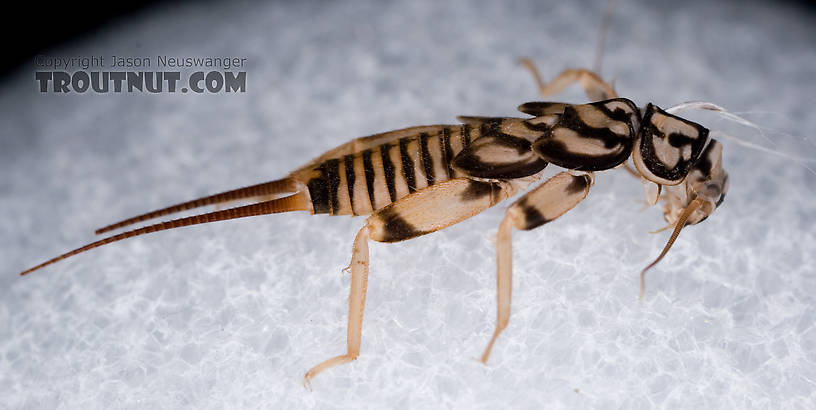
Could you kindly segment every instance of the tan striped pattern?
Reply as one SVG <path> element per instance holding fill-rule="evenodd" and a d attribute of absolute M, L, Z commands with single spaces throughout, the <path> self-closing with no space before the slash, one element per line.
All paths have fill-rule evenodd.
<path fill-rule="evenodd" d="M 475 139 L 482 135 L 484 130 L 477 126 L 467 125 L 441 125 L 430 127 L 416 127 L 416 132 L 407 134 L 402 130 L 394 131 L 394 138 L 388 139 L 388 133 L 379 135 L 380 145 L 367 145 L 364 150 L 337 158 L 327 158 L 315 165 L 313 176 L 306 184 L 309 190 L 315 213 L 328 213 L 332 215 L 368 215 L 422 188 L 465 175 L 451 167 L 451 160 Z"/>

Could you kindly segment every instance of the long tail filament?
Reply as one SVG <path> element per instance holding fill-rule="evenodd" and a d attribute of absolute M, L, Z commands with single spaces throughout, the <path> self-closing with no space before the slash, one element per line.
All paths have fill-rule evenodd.
<path fill-rule="evenodd" d="M 136 236 L 180 227 L 246 217 L 310 209 L 307 196 L 303 193 L 298 193 L 287 197 L 276 199 L 239 207 L 163 222 L 125 232 L 94 242 L 61 255 L 24 271 L 20 275 L 22 276 L 61 260 L 107 244 Z"/>
<path fill-rule="evenodd" d="M 174 213 L 209 205 L 249 198 L 285 194 L 289 194 L 297 192 L 297 187 L 291 178 L 288 178 L 279 180 L 258 184 L 229 191 L 189 201 L 158 210 L 150 212 L 121 221 L 96 230 L 95 233 L 100 234 L 129 225 L 147 220 Z"/>

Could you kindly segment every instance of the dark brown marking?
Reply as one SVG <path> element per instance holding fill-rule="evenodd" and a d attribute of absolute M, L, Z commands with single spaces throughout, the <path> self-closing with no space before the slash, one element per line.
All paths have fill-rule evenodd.
<path fill-rule="evenodd" d="M 412 159 L 407 150 L 407 146 L 411 140 L 410 138 L 401 138 L 399 141 L 399 146 L 402 165 L 402 170 L 409 192 L 412 193 L 416 191 L 415 172 Z"/>
<path fill-rule="evenodd" d="M 700 157 L 698 161 L 693 168 L 701 172 L 704 177 L 708 177 L 711 176 L 713 165 L 711 158 L 711 150 L 713 150 L 717 143 L 713 138 L 706 147 Z"/>
<path fill-rule="evenodd" d="M 324 162 L 322 166 L 326 180 L 328 193 L 329 197 L 330 213 L 335 215 L 340 209 L 340 205 L 338 199 L 338 191 L 340 187 L 339 163 L 339 159 L 331 159 Z"/>
<path fill-rule="evenodd" d="M 464 201 L 471 201 L 480 199 L 486 196 L 491 196 L 493 193 L 501 188 L 494 183 L 472 180 L 470 180 L 468 186 L 462 194 L 461 193 L 460 199 Z"/>
<path fill-rule="evenodd" d="M 587 138 L 597 139 L 603 142 L 605 148 L 610 149 L 623 144 L 623 140 L 633 140 L 635 136 L 634 132 L 631 128 L 631 122 L 627 120 L 621 120 L 630 124 L 630 134 L 622 136 L 614 132 L 608 127 L 602 127 L 598 128 L 590 126 L 583 121 L 573 106 L 568 106 L 554 128 L 561 127 L 573 130 L 582 137 Z M 608 113 L 608 109 L 604 110 Z"/>
<path fill-rule="evenodd" d="M 517 107 L 518 111 L 529 115 L 538 116 L 555 113 L 552 107 L 559 106 L 563 106 L 563 103 L 543 102 L 529 102 L 522 104 Z"/>
<path fill-rule="evenodd" d="M 453 157 L 452 148 L 450 142 L 451 133 L 449 127 L 445 127 L 442 129 L 442 133 L 439 139 L 440 141 L 440 149 L 442 153 L 442 160 L 446 168 L 447 176 L 448 180 L 453 177 L 453 170 L 451 165 L 452 155 Z"/>
<path fill-rule="evenodd" d="M 725 192 L 724 194 L 723 192 L 720 197 L 717 202 L 716 201 L 715 207 L 719 207 L 723 202 L 726 196 Z"/>
<path fill-rule="evenodd" d="M 385 242 L 396 242 L 420 236 L 430 232 L 426 232 L 418 230 L 395 211 L 391 208 L 384 208 L 378 213 L 377 217 L 383 221 L 383 237 L 378 241 Z"/>
<path fill-rule="evenodd" d="M 550 139 L 541 139 L 533 145 L 533 150 L 545 160 L 567 169 L 590 171 L 599 171 L 609 169 L 618 165 L 627 159 L 631 151 L 625 148 L 620 154 L 613 154 L 598 156 L 589 156 L 582 154 L 577 154 L 567 150 L 563 143 Z"/>
<path fill-rule="evenodd" d="M 344 156 L 345 173 L 346 175 L 346 181 L 348 192 L 349 198 L 349 202 L 351 205 L 352 210 L 352 214 L 354 214 L 354 185 L 355 181 L 354 158 L 354 154 Z"/>
<path fill-rule="evenodd" d="M 668 137 L 668 141 L 670 145 L 676 148 L 681 148 L 686 145 L 690 145 L 694 143 L 697 139 L 684 135 L 680 133 L 671 133 Z"/>
<path fill-rule="evenodd" d="M 528 141 L 522 139 L 504 135 L 484 137 L 461 151 L 451 162 L 453 167 L 468 175 L 479 178 L 504 179 L 515 179 L 532 175 L 544 169 L 547 163 L 532 152 Z M 495 144 L 517 149 L 518 156 L 513 158 L 507 158 L 507 161 L 502 163 L 486 162 L 480 159 L 478 155 L 479 149 L 490 144 Z"/>
<path fill-rule="evenodd" d="M 692 167 L 698 160 L 708 138 L 709 130 L 701 125 L 668 113 L 656 106 L 648 103 L 640 132 L 641 136 L 639 147 L 643 162 L 647 169 L 657 177 L 670 181 L 680 181 L 686 177 Z M 679 150 L 682 146 L 691 145 L 691 157 L 687 160 L 679 158 L 678 163 L 671 169 L 658 158 L 654 145 L 654 140 L 661 140 L 668 138 L 669 144 Z M 675 120 L 693 126 L 697 131 L 697 136 L 691 136 L 673 133 L 668 136 L 651 122 L 655 112 Z"/>
<path fill-rule="evenodd" d="M 526 121 L 522 121 L 522 123 L 528 130 L 540 132 L 544 132 L 549 130 L 553 127 L 552 126 L 545 123 L 533 123 L 529 121 L 525 120 Z"/>
<path fill-rule="evenodd" d="M 375 194 L 374 189 L 375 171 L 372 164 L 371 157 L 373 151 L 369 149 L 362 152 L 362 156 L 364 168 L 364 172 L 366 179 L 366 183 L 369 197 L 372 209 L 375 209 Z"/>
<path fill-rule="evenodd" d="M 471 126 L 468 124 L 463 124 L 462 129 L 462 143 L 463 147 L 466 147 L 470 145 L 471 141 Z"/>
<path fill-rule="evenodd" d="M 434 184 L 435 180 L 434 170 L 433 165 L 433 160 L 428 148 L 428 139 L 431 137 L 426 133 L 421 133 L 419 138 L 420 148 L 420 155 L 426 176 L 427 181 L 427 185 L 430 186 Z"/>
<path fill-rule="evenodd" d="M 499 134 L 494 137 L 490 140 L 499 145 L 516 150 L 517 155 L 521 156 L 527 154 L 531 154 L 531 143 L 526 139 L 505 134 Z"/>
<path fill-rule="evenodd" d="M 585 191 L 588 187 L 590 182 L 589 177 L 585 175 L 579 176 L 572 176 L 572 182 L 565 188 L 565 192 L 570 195 Z"/>
<path fill-rule="evenodd" d="M 455 158 L 453 163 L 455 167 L 464 173 L 470 176 L 479 178 L 500 179 L 513 179 L 520 178 L 532 175 L 544 169 L 548 163 L 542 159 L 532 156 L 528 158 L 519 159 L 519 161 L 511 162 L 503 164 L 493 164 L 480 161 L 473 155 L 460 155 Z"/>
<path fill-rule="evenodd" d="M 590 138 L 602 141 L 606 149 L 616 148 L 618 152 L 609 154 L 592 156 L 584 153 L 569 151 L 563 143 L 552 138 L 550 130 L 544 136 L 534 143 L 533 150 L 546 160 L 564 168 L 592 171 L 598 171 L 612 168 L 620 164 L 628 158 L 631 153 L 634 142 L 633 135 L 624 137 L 614 133 L 607 128 L 596 128 L 588 126 L 578 119 L 576 114 L 574 118 L 569 118 L 563 122 L 559 122 L 553 129 L 561 127 L 573 130 L 582 138 Z"/>
<path fill-rule="evenodd" d="M 391 147 L 388 143 L 380 145 L 381 156 L 383 165 L 384 175 L 390 198 L 391 202 L 396 201 L 395 174 L 395 168 L 390 158 L 389 152 Z"/>
<path fill-rule="evenodd" d="M 626 135 L 620 135 L 613 132 L 607 127 L 598 128 L 587 125 L 579 116 L 574 106 L 567 106 L 557 124 L 533 144 L 533 150 L 545 160 L 565 168 L 592 171 L 599 171 L 612 168 L 622 163 L 631 155 L 635 137 L 635 133 L 630 116 L 621 110 L 611 111 L 603 105 L 607 101 L 591 104 L 614 120 L 626 122 L 629 126 L 630 133 Z M 557 128 L 565 128 L 576 132 L 580 138 L 587 138 L 599 140 L 606 149 L 613 149 L 617 151 L 610 154 L 592 156 L 585 153 L 569 151 L 561 141 L 554 140 L 551 133 Z M 630 100 L 628 103 L 633 105 Z"/>
<path fill-rule="evenodd" d="M 711 160 L 704 154 L 700 158 L 694 168 L 700 171 L 705 178 L 711 175 L 712 165 Z"/>
<path fill-rule="evenodd" d="M 482 118 L 482 122 L 480 128 L 480 137 L 489 136 L 494 136 L 501 135 L 501 128 L 502 118 L 497 118 L 488 117 L 486 118 Z"/>
<path fill-rule="evenodd" d="M 544 217 L 542 213 L 532 205 L 529 204 L 527 198 L 522 198 L 517 204 L 520 208 L 524 216 L 524 222 L 522 230 L 530 230 L 552 221 Z"/>
<path fill-rule="evenodd" d="M 626 123 L 630 125 L 630 133 L 636 132 L 637 130 L 632 129 L 632 122 L 631 115 L 634 115 L 638 122 L 640 122 L 640 112 L 637 106 L 631 100 L 624 98 L 617 98 L 613 99 L 610 99 L 589 104 L 600 110 L 602 112 L 608 117 L 614 120 Z M 617 101 L 622 102 L 628 105 L 633 112 L 628 113 L 619 107 L 613 111 L 608 108 L 607 104 L 613 101 Z"/>
<path fill-rule="evenodd" d="M 330 212 L 329 198 L 327 190 L 326 180 L 324 175 L 321 170 L 321 176 L 313 178 L 308 181 L 307 186 L 313 206 L 313 211 L 315 214 L 326 213 Z"/>

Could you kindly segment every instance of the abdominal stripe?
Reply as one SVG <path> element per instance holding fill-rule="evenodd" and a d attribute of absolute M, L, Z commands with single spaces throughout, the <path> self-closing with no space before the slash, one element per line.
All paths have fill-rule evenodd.
<path fill-rule="evenodd" d="M 411 139 L 409 138 L 400 138 L 399 143 L 400 154 L 402 165 L 402 171 L 410 194 L 416 191 L 415 173 L 412 159 L 407 150 L 407 146 Z"/>
<path fill-rule="evenodd" d="M 349 202 L 352 208 L 352 212 L 353 214 L 354 198 L 354 185 L 355 181 L 354 160 L 354 155 L 346 155 L 344 158 L 344 162 L 347 188 L 349 197 Z"/>
<path fill-rule="evenodd" d="M 341 162 L 337 159 L 332 159 L 325 162 L 323 168 L 325 175 L 329 197 L 330 211 L 332 214 L 336 214 L 340 208 L 338 197 L 338 191 L 340 187 L 339 162 Z"/>
<path fill-rule="evenodd" d="M 442 161 L 446 168 L 447 178 L 453 178 L 453 171 L 451 163 L 453 155 L 450 140 L 451 135 L 450 132 L 450 128 L 446 127 L 442 131 L 440 138 L 439 136 L 440 144 L 440 149 L 442 153 Z"/>
<path fill-rule="evenodd" d="M 431 137 L 426 133 L 422 133 L 419 138 L 420 150 L 421 161 L 423 165 L 426 176 L 427 181 L 427 185 L 430 186 L 435 183 L 435 179 L 433 165 L 433 160 L 429 150 L 428 143 L 428 139 Z"/>
<path fill-rule="evenodd" d="M 367 189 L 372 209 L 375 207 L 375 198 L 374 185 L 375 173 L 371 159 L 372 152 L 373 151 L 369 149 L 362 152 L 362 156 Z"/>
<path fill-rule="evenodd" d="M 380 146 L 381 156 L 383 167 L 384 176 L 389 194 L 390 201 L 392 202 L 397 201 L 395 183 L 395 168 L 390 158 L 389 152 L 390 152 L 391 145 L 386 143 Z"/>
<path fill-rule="evenodd" d="M 320 174 L 307 182 L 315 213 L 346 214 L 359 215 L 365 209 L 377 210 L 386 204 L 396 202 L 406 194 L 397 178 L 403 178 L 409 194 L 417 191 L 417 177 L 424 177 L 428 186 L 454 178 L 456 174 L 452 167 L 453 158 L 464 148 L 470 144 L 470 138 L 478 138 L 479 134 L 471 135 L 473 129 L 464 124 L 461 128 L 441 127 L 435 133 L 425 133 L 401 138 L 355 153 L 324 161 L 316 169 Z M 340 194 L 344 192 L 348 193 L 348 205 Z M 361 203 L 367 199 L 369 204 Z"/>

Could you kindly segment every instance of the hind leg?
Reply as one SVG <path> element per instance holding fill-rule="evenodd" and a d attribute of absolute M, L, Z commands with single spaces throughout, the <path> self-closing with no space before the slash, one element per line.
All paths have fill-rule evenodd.
<path fill-rule="evenodd" d="M 347 352 L 322 362 L 308 371 L 304 377 L 304 384 L 308 387 L 311 379 L 322 372 L 336 366 L 355 360 L 360 352 L 362 323 L 367 284 L 369 263 L 368 244 L 369 239 L 381 242 L 396 242 L 410 239 L 439 230 L 474 216 L 516 192 L 521 186 L 503 182 L 487 182 L 475 181 L 465 178 L 458 178 L 439 183 L 415 192 L 377 211 L 369 217 L 364 227 L 360 230 L 355 239 L 351 264 L 351 286 L 347 334 Z"/>
<path fill-rule="evenodd" d="M 365 302 L 368 276 L 369 256 L 368 247 L 369 227 L 367 223 L 358 233 L 354 241 L 352 258 L 350 266 L 352 275 L 349 302 L 349 311 L 347 333 L 347 353 L 324 361 L 310 369 L 304 376 L 304 385 L 310 388 L 310 381 L 318 374 L 330 368 L 347 363 L 356 359 L 360 351 L 363 313 Z"/>

